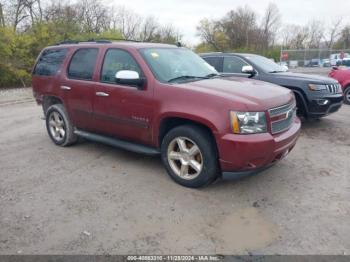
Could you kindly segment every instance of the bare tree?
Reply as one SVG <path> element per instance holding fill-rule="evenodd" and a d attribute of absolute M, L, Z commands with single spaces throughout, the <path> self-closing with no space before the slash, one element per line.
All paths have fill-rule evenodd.
<path fill-rule="evenodd" d="M 26 19 L 29 16 L 26 11 L 26 0 L 17 0 L 10 6 L 11 10 L 10 12 L 13 13 L 9 15 L 13 17 L 12 25 L 14 31 L 16 31 L 20 23 Z"/>
<path fill-rule="evenodd" d="M 115 15 L 112 20 L 113 28 L 113 29 L 118 30 L 120 30 L 121 33 L 125 39 L 130 40 L 136 40 L 139 34 L 140 28 L 140 26 L 142 22 L 142 18 L 137 14 L 132 11 L 127 9 L 124 7 L 119 7 L 117 11 L 116 10 Z"/>
<path fill-rule="evenodd" d="M 25 5 L 28 14 L 31 19 L 31 24 L 33 25 L 37 22 L 38 22 L 42 21 L 43 15 L 43 13 L 40 0 L 25 0 Z"/>
<path fill-rule="evenodd" d="M 99 33 L 105 30 L 110 28 L 110 14 L 106 6 L 105 6 L 98 0 L 83 0 L 77 4 L 76 9 L 79 16 L 80 21 L 81 21 L 84 32 L 91 33 Z"/>
<path fill-rule="evenodd" d="M 262 22 L 261 30 L 263 43 L 262 42 L 262 46 L 263 50 L 264 50 L 268 49 L 270 45 L 273 45 L 275 40 L 276 34 L 280 26 L 281 18 L 279 10 L 276 4 L 272 3 L 270 3 L 267 8 L 264 16 Z"/>
<path fill-rule="evenodd" d="M 329 49 L 332 49 L 335 42 L 338 37 L 340 36 L 342 28 L 341 27 L 342 22 L 342 18 L 338 18 L 334 20 L 333 21 L 330 26 L 328 31 L 328 35 L 324 37 L 327 39 L 325 40 L 326 44 Z"/>
<path fill-rule="evenodd" d="M 314 21 L 309 22 L 308 27 L 309 36 L 308 37 L 308 47 L 311 48 L 319 48 L 322 40 L 324 37 L 324 24 L 320 21 L 316 20 L 312 20 Z"/>
<path fill-rule="evenodd" d="M 1 1 L 0 4 L 0 27 L 5 27 L 6 23 L 5 25 L 5 18 L 4 9 L 4 5 Z"/>
<path fill-rule="evenodd" d="M 283 29 L 282 37 L 283 43 L 282 43 L 284 47 L 288 48 L 299 49 L 303 49 L 307 47 L 307 41 L 309 37 L 309 33 L 308 28 L 304 26 L 292 25 L 286 25 Z"/>
<path fill-rule="evenodd" d="M 138 37 L 140 41 L 150 42 L 154 39 L 157 32 L 157 30 L 159 27 L 159 25 L 155 17 L 151 16 L 147 17 L 146 17 L 143 22 L 140 29 L 139 37 Z"/>
<path fill-rule="evenodd" d="M 181 35 L 178 31 L 172 24 L 168 24 L 168 25 L 161 26 L 158 30 L 157 34 L 156 35 L 155 40 L 163 43 L 167 43 L 171 44 L 179 42 L 182 36 Z"/>
<path fill-rule="evenodd" d="M 56 33 L 56 34 L 61 36 L 63 41 L 63 39 L 69 39 L 84 32 L 84 29 L 81 22 L 80 16 L 80 11 L 73 5 L 64 4 L 60 3 L 53 3 L 45 8 L 43 14 L 43 18 L 46 23 L 57 25 L 53 29 Z"/>
<path fill-rule="evenodd" d="M 229 39 L 231 49 L 232 48 L 238 48 L 245 47 L 249 48 L 249 47 L 256 39 L 257 28 L 256 24 L 257 16 L 255 12 L 247 6 L 243 7 L 239 7 L 236 11 L 234 10 L 229 11 L 224 18 L 220 20 L 220 24 L 223 32 L 226 34 Z"/>
<path fill-rule="evenodd" d="M 206 19 L 202 19 L 197 27 L 197 33 L 205 43 L 209 44 L 211 46 L 217 51 L 223 51 L 225 48 L 227 44 L 227 38 L 225 34 L 221 31 L 219 23 L 215 21 Z"/>
<path fill-rule="evenodd" d="M 346 25 L 342 30 L 339 38 L 336 44 L 336 48 L 345 49 L 349 49 L 350 47 L 350 25 Z"/>

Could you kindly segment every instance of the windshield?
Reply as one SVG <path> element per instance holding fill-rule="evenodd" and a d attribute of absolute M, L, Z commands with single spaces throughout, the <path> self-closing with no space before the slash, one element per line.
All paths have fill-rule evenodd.
<path fill-rule="evenodd" d="M 286 72 L 287 70 L 287 69 L 277 64 L 271 60 L 262 56 L 254 55 L 255 56 L 251 55 L 253 56 L 248 56 L 245 58 L 251 61 L 259 67 L 265 72 L 269 73 Z"/>
<path fill-rule="evenodd" d="M 168 82 L 191 81 L 199 80 L 205 78 L 209 78 L 218 75 L 218 72 L 210 65 L 200 57 L 191 51 L 187 49 L 183 48 L 148 48 L 146 49 L 141 49 L 140 51 L 142 55 L 151 69 L 156 78 L 161 82 Z"/>

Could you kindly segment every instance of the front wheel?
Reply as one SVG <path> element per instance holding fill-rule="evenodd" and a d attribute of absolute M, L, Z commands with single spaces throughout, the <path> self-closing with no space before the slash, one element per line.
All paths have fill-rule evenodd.
<path fill-rule="evenodd" d="M 205 129 L 193 125 L 183 125 L 175 128 L 168 132 L 164 138 L 161 147 L 162 160 L 170 177 L 178 183 L 184 186 L 194 188 L 202 187 L 209 184 L 214 181 L 217 177 L 219 169 L 218 166 L 217 152 L 215 142 Z"/>
<path fill-rule="evenodd" d="M 344 103 L 350 105 L 350 85 L 346 87 L 344 91 Z"/>

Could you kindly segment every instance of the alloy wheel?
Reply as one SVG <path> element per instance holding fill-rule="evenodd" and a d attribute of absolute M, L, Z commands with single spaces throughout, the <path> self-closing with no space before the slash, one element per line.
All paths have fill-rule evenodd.
<path fill-rule="evenodd" d="M 49 115 L 49 128 L 51 135 L 55 141 L 60 142 L 64 139 L 66 133 L 66 129 L 65 124 L 63 118 L 58 112 L 54 111 Z"/>
<path fill-rule="evenodd" d="M 167 154 L 168 162 L 173 172 L 182 179 L 191 180 L 199 176 L 203 168 L 203 158 L 200 149 L 195 142 L 188 138 L 184 137 L 177 137 L 171 141 L 168 147 Z"/>

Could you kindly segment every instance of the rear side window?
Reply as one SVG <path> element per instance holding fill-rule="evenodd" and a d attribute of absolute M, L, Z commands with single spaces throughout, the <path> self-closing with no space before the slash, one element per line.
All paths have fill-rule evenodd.
<path fill-rule="evenodd" d="M 77 51 L 76 51 L 71 60 L 68 70 L 68 76 L 69 78 L 85 80 L 92 80 L 94 70 L 96 62 L 98 52 L 98 48 L 84 48 Z"/>
<path fill-rule="evenodd" d="M 115 76 L 118 71 L 125 70 L 129 70 L 138 72 L 141 77 L 142 74 L 141 69 L 133 57 L 127 52 L 123 50 L 117 49 L 109 49 L 106 54 L 105 57 L 102 69 L 101 76 L 101 81 L 104 82 L 110 82 L 115 83 Z"/>
<path fill-rule="evenodd" d="M 202 59 L 206 60 L 205 61 L 215 68 L 218 72 L 222 72 L 222 68 L 223 58 L 221 57 L 206 57 Z"/>
<path fill-rule="evenodd" d="M 223 71 L 225 73 L 242 73 L 242 68 L 243 66 L 247 66 L 248 64 L 240 58 L 236 57 L 226 57 L 224 58 Z"/>
<path fill-rule="evenodd" d="M 56 74 L 63 61 L 66 56 L 67 52 L 67 49 L 51 49 L 43 51 L 37 63 L 33 72 L 33 75 L 46 76 L 52 76 Z"/>

